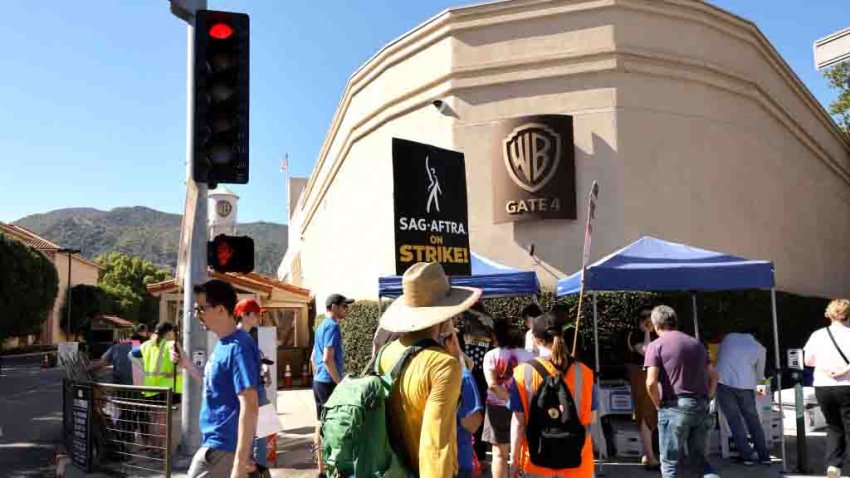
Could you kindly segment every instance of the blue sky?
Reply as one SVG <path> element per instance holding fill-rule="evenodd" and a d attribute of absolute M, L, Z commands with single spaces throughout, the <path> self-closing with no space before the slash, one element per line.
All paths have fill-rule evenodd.
<path fill-rule="evenodd" d="M 185 114 L 185 25 L 170 14 L 166 0 L 78 2 L 59 0 L 4 0 L 0 29 L 0 159 L 0 221 L 11 221 L 27 215 L 60 208 L 88 206 L 103 209 L 137 204 L 180 214 L 184 198 Z M 209 0 L 210 8 L 246 12 L 251 15 L 251 182 L 245 186 L 228 186 L 240 195 L 240 221 L 286 222 L 284 176 L 278 171 L 281 158 L 289 152 L 291 174 L 308 176 L 349 75 L 383 45 L 446 8 L 464 2 L 445 0 L 325 0 L 313 2 L 298 0 Z M 823 104 L 835 97 L 812 64 L 812 41 L 850 24 L 850 3 L 846 0 L 712 0 L 715 4 L 756 22 L 784 58 Z"/>

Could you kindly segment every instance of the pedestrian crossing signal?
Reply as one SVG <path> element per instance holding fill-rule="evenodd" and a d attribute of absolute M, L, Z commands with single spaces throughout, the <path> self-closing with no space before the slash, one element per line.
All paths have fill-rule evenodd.
<path fill-rule="evenodd" d="M 210 267 L 217 272 L 236 272 L 245 273 L 252 272 L 254 268 L 254 240 L 247 236 L 230 236 L 222 234 L 215 237 L 214 240 L 208 243 L 208 262 Z"/>

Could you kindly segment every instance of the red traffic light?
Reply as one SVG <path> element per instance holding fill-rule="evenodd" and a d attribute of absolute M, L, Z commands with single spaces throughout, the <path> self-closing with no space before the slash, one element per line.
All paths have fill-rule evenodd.
<path fill-rule="evenodd" d="M 229 25 L 225 23 L 215 23 L 210 27 L 209 32 L 210 36 L 216 39 L 223 40 L 229 38 L 233 33 L 233 28 Z"/>

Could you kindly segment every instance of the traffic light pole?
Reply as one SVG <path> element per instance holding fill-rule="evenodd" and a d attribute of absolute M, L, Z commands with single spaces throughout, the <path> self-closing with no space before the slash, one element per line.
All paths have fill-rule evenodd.
<path fill-rule="evenodd" d="M 194 90 L 194 54 L 195 37 L 194 32 L 195 14 L 197 10 L 206 9 L 206 0 L 171 0 L 171 8 L 173 13 L 187 22 L 187 78 L 186 179 L 187 191 L 182 233 L 188 241 L 181 240 L 181 247 L 186 247 L 183 283 L 182 346 L 196 366 L 203 368 L 207 349 L 207 335 L 200 323 L 194 316 L 194 285 L 206 281 L 207 275 L 207 184 L 193 181 L 195 91 Z M 196 381 L 184 369 L 180 445 L 181 454 L 191 456 L 200 447 L 201 437 L 199 422 L 203 384 Z"/>

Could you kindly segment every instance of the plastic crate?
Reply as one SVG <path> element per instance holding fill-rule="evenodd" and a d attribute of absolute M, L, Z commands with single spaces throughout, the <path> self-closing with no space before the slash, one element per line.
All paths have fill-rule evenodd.
<path fill-rule="evenodd" d="M 628 457 L 641 456 L 643 452 L 640 437 L 636 430 L 616 430 L 614 437 L 614 443 L 616 451 L 616 455 L 622 457 Z"/>

